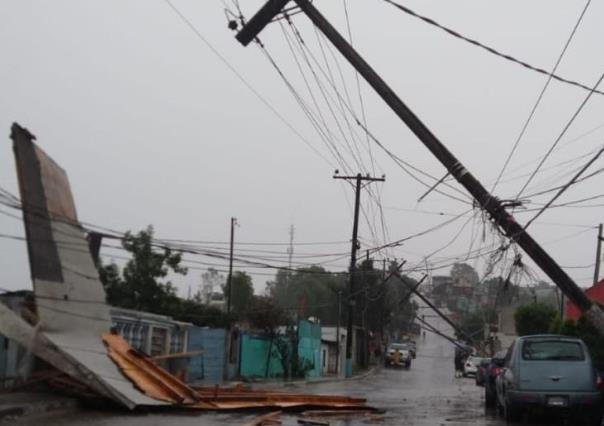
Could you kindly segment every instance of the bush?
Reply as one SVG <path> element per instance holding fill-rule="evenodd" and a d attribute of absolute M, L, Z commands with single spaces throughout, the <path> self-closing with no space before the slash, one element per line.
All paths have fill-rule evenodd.
<path fill-rule="evenodd" d="M 537 304 L 526 305 L 519 307 L 516 311 L 514 315 L 516 331 L 519 337 L 520 336 L 549 333 L 552 325 L 557 316 L 557 310 L 550 306 L 536 303 Z"/>

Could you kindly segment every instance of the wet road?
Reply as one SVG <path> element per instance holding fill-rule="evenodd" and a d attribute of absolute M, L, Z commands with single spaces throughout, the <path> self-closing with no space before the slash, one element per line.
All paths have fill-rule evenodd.
<path fill-rule="evenodd" d="M 370 405 L 382 409 L 384 413 L 371 416 L 355 416 L 329 419 L 330 425 L 360 425 L 367 424 L 432 426 L 437 425 L 455 425 L 498 426 L 506 424 L 491 414 L 485 414 L 483 406 L 483 389 L 475 386 L 473 379 L 454 378 L 453 355 L 453 345 L 444 339 L 428 332 L 425 339 L 418 340 L 418 355 L 409 370 L 382 369 L 364 379 L 304 385 L 290 390 L 322 394 L 342 394 L 367 398 Z M 118 412 L 85 411 L 78 413 L 54 414 L 45 418 L 28 418 L 15 423 L 20 425 L 59 424 L 69 426 L 144 426 L 167 425 L 189 426 L 234 424 L 241 425 L 254 418 L 256 414 L 216 414 L 212 413 L 176 414 L 126 414 Z M 452 334 L 438 317 L 426 318 L 440 330 Z M 284 425 L 297 425 L 297 415 L 281 417 Z"/>

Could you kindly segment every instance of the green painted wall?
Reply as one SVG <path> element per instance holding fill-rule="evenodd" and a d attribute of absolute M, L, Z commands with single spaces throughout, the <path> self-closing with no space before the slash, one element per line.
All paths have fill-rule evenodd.
<path fill-rule="evenodd" d="M 312 378 L 321 376 L 321 365 L 320 361 L 321 341 L 321 325 L 304 320 L 299 320 L 298 335 L 299 340 L 298 345 L 298 352 L 299 358 L 308 360 L 312 364 L 312 369 L 307 372 L 306 377 Z"/>
<path fill-rule="evenodd" d="M 241 342 L 241 361 L 240 372 L 241 376 L 250 378 L 255 377 L 278 377 L 283 376 L 283 371 L 279 359 L 273 353 L 269 362 L 268 374 L 267 375 L 266 366 L 270 343 L 270 339 L 264 336 L 243 334 Z"/>

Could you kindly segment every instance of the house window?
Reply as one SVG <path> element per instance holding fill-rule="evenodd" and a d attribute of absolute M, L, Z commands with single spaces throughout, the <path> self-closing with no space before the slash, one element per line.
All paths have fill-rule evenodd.
<path fill-rule="evenodd" d="M 170 353 L 179 353 L 184 351 L 184 341 L 185 333 L 184 331 L 180 331 L 177 329 L 175 330 L 174 330 L 171 336 L 170 345 Z"/>
<path fill-rule="evenodd" d="M 147 333 L 147 327 L 140 324 L 135 324 L 132 329 L 131 346 L 136 349 L 144 351 L 145 349 L 145 345 Z"/>
<path fill-rule="evenodd" d="M 150 355 L 153 356 L 161 355 L 166 353 L 167 346 L 168 330 L 165 328 L 152 327 Z"/>

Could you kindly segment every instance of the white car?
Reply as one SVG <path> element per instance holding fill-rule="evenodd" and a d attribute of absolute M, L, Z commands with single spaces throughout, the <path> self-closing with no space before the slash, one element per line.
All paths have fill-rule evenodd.
<path fill-rule="evenodd" d="M 475 376 L 477 373 L 478 367 L 483 358 L 474 356 L 469 356 L 464 363 L 463 372 L 464 377 L 471 376 L 469 375 Z"/>

